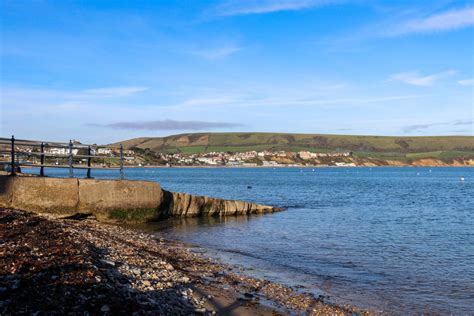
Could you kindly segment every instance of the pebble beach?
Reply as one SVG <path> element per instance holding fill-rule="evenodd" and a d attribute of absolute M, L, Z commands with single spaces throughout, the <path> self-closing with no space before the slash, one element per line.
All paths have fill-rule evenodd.
<path fill-rule="evenodd" d="M 180 242 L 162 239 L 150 234 L 115 225 L 104 224 L 92 219 L 61 219 L 10 209 L 0 209 L 0 315 L 22 314 L 69 314 L 73 315 L 108 314 L 212 315 L 219 314 L 246 315 L 276 315 L 297 314 L 320 315 L 368 315 L 372 313 L 349 306 L 338 306 L 326 302 L 322 298 L 262 279 L 248 277 L 236 267 L 222 263 L 192 251 L 190 247 Z"/>

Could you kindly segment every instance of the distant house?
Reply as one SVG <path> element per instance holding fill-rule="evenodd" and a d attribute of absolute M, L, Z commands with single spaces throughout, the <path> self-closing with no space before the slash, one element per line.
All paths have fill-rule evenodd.
<path fill-rule="evenodd" d="M 263 166 L 269 167 L 272 166 L 272 167 L 279 166 L 279 164 L 275 161 L 263 161 Z"/>
<path fill-rule="evenodd" d="M 311 152 L 307 151 L 300 151 L 298 154 L 301 159 L 306 160 L 313 158 L 313 156 Z"/>
<path fill-rule="evenodd" d="M 226 164 L 226 165 L 231 166 L 240 166 L 241 164 L 241 162 L 234 160 L 229 160 L 231 161 L 227 161 Z"/>
<path fill-rule="evenodd" d="M 46 153 L 54 155 L 69 155 L 69 148 L 57 148 L 51 147 L 53 148 L 47 148 L 45 151 Z M 72 153 L 73 155 L 77 155 L 79 150 L 77 149 L 72 149 Z"/>
<path fill-rule="evenodd" d="M 201 158 L 197 158 L 197 161 L 207 164 L 211 165 L 215 165 L 218 163 L 211 158 L 203 157 L 199 157 Z"/>
<path fill-rule="evenodd" d="M 97 154 L 102 155 L 111 155 L 113 152 L 111 148 L 98 148 L 97 150 Z"/>

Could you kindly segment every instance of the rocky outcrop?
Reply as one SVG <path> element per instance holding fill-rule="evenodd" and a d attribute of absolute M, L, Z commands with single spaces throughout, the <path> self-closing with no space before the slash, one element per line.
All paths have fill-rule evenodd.
<path fill-rule="evenodd" d="M 71 179 L 42 177 L 0 176 L 0 207 L 9 208 L 61 216 L 69 216 L 77 214 L 92 214 L 100 221 L 131 221 L 140 222 L 173 217 L 222 216 L 269 213 L 282 210 L 278 208 L 241 201 L 220 199 L 166 191 L 161 189 L 159 183 L 147 181 L 115 180 Z"/>
<path fill-rule="evenodd" d="M 206 196 L 196 196 L 184 193 L 172 192 L 163 190 L 163 200 L 160 206 L 160 214 L 165 217 L 184 217 L 207 216 L 219 216 L 242 215 L 269 213 L 283 210 L 279 208 L 247 202 L 235 200 L 227 200 L 215 198 L 211 198 Z"/>

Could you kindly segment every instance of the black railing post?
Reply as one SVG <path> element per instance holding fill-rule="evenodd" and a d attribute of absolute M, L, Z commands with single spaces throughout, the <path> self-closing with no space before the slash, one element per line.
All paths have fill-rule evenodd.
<path fill-rule="evenodd" d="M 43 177 L 44 175 L 44 167 L 45 157 L 44 148 L 44 144 L 45 143 L 41 142 L 40 151 L 41 149 L 40 164 L 41 162 L 40 172 L 40 176 Z"/>
<path fill-rule="evenodd" d="M 121 143 L 120 146 L 120 177 L 123 181 L 124 178 L 123 167 L 123 147 Z"/>
<path fill-rule="evenodd" d="M 87 156 L 88 154 L 87 163 L 88 168 L 87 171 L 87 178 L 91 178 L 91 146 L 88 146 L 88 151 Z"/>
<path fill-rule="evenodd" d="M 16 175 L 15 168 L 15 140 L 14 135 L 12 135 L 11 140 L 11 175 Z"/>
<path fill-rule="evenodd" d="M 73 166 L 73 160 L 72 151 L 73 145 L 71 140 L 70 139 L 69 146 L 69 177 L 72 178 L 74 177 Z"/>

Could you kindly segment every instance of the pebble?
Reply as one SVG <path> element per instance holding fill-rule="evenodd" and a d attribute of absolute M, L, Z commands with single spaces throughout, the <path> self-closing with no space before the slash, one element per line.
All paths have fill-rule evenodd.
<path fill-rule="evenodd" d="M 110 307 L 108 305 L 104 305 L 101 307 L 101 311 L 104 312 L 109 312 L 110 311 Z"/>
<path fill-rule="evenodd" d="M 197 308 L 193 310 L 195 311 L 193 312 L 200 314 L 204 314 L 208 311 L 204 308 Z"/>
<path fill-rule="evenodd" d="M 115 262 L 103 259 L 100 260 L 100 261 L 105 264 L 107 265 L 114 266 L 116 265 Z"/>

